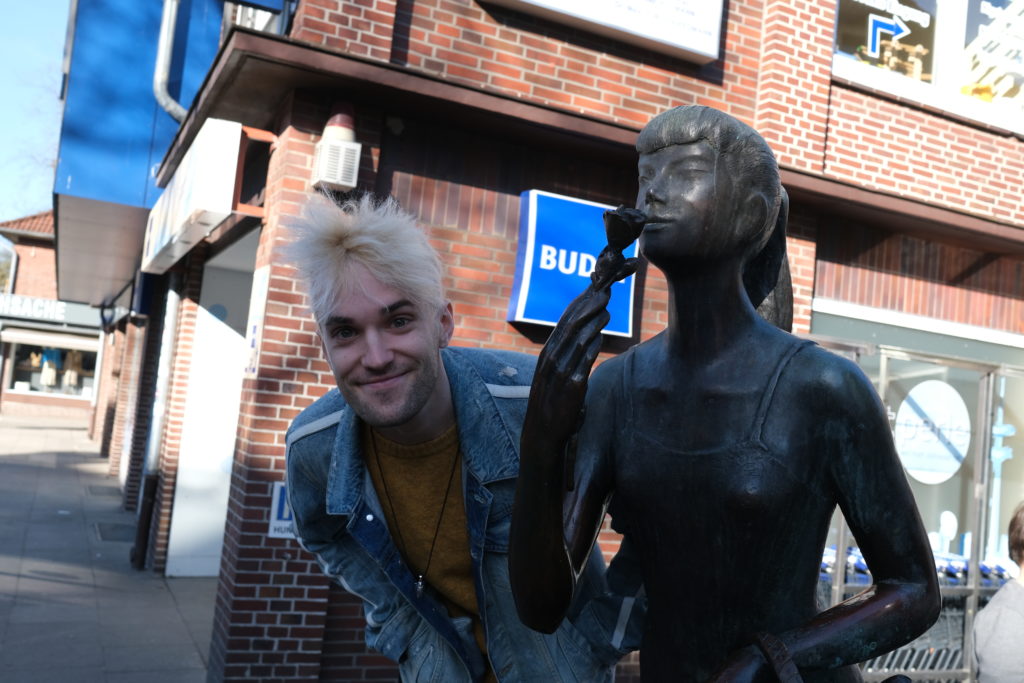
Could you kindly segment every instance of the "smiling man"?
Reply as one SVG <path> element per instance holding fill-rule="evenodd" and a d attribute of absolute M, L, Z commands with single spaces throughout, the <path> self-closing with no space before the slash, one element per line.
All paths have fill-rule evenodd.
<path fill-rule="evenodd" d="M 398 662 L 402 681 L 598 681 L 610 679 L 611 665 L 638 643 L 643 601 L 620 596 L 636 594 L 640 585 L 627 551 L 607 572 L 599 552 L 592 553 L 580 577 L 580 590 L 563 625 L 550 636 L 531 631 L 519 622 L 511 596 L 506 558 L 521 426 L 535 361 L 524 354 L 448 347 L 454 328 L 452 305 L 444 297 L 441 262 L 413 218 L 390 200 L 378 203 L 368 197 L 339 206 L 319 196 L 308 204 L 305 218 L 296 225 L 289 254 L 306 286 L 325 354 L 338 386 L 297 416 L 287 435 L 288 494 L 300 543 L 316 556 L 325 573 L 364 601 L 367 644 Z"/>

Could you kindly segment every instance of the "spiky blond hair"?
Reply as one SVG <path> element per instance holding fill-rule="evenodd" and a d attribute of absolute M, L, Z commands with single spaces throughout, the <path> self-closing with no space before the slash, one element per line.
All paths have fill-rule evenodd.
<path fill-rule="evenodd" d="M 285 249 L 286 258 L 293 264 L 305 286 L 313 313 L 319 324 L 329 315 L 338 299 L 361 287 L 354 265 L 361 265 L 383 284 L 400 292 L 416 305 L 427 310 L 443 307 L 446 302 L 442 281 L 442 263 L 413 216 L 401 209 L 393 197 L 378 201 L 369 195 L 339 203 L 327 196 L 315 195 L 305 205 L 302 216 L 289 225 L 293 241 Z"/>

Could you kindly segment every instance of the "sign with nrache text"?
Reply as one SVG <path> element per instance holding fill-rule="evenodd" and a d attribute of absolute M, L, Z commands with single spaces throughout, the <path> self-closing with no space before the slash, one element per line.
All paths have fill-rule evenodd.
<path fill-rule="evenodd" d="M 555 325 L 568 304 L 587 287 L 598 256 L 606 242 L 602 215 L 612 206 L 531 189 L 521 194 L 519 244 L 514 285 L 508 313 L 508 321 Z M 611 318 L 603 333 L 617 336 L 632 337 L 636 275 L 612 285 L 612 295 L 608 307 Z M 623 252 L 626 257 L 636 257 L 639 247 L 634 243 Z"/>
<path fill-rule="evenodd" d="M 100 321 L 98 310 L 87 305 L 44 298 L 10 294 L 0 294 L 0 316 L 56 323 L 62 323 L 95 327 L 99 327 Z"/>

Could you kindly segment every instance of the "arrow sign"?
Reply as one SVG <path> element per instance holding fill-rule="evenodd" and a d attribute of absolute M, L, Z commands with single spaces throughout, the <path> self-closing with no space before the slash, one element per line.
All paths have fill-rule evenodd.
<path fill-rule="evenodd" d="M 911 33 L 911 31 L 899 16 L 892 17 L 870 14 L 868 22 L 868 31 L 869 45 L 866 53 L 871 57 L 878 58 L 880 53 L 880 38 L 882 33 L 891 33 L 894 40 L 901 38 Z"/>

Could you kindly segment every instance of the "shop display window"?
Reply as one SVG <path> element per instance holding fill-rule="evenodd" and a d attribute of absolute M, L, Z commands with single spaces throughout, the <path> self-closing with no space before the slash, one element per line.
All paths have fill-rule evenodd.
<path fill-rule="evenodd" d="M 1012 511 L 1024 495 L 1024 346 L 1002 344 L 826 314 L 816 313 L 811 328 L 820 344 L 855 361 L 877 389 L 893 430 L 894 441 L 931 544 L 942 597 L 942 609 L 937 623 L 911 643 L 863 664 L 865 680 L 881 680 L 896 673 L 915 674 L 911 678 L 938 681 L 975 681 L 970 667 L 971 637 L 974 616 L 1018 570 L 1008 557 L 1006 531 Z M 865 561 L 841 514 L 836 512 L 821 567 L 819 605 L 831 606 L 866 588 L 872 581 Z"/>
<path fill-rule="evenodd" d="M 27 344 L 14 344 L 11 355 L 12 367 L 9 389 L 18 392 L 51 394 L 91 398 L 93 394 L 96 359 L 96 352 L 62 348 L 36 346 Z"/>

